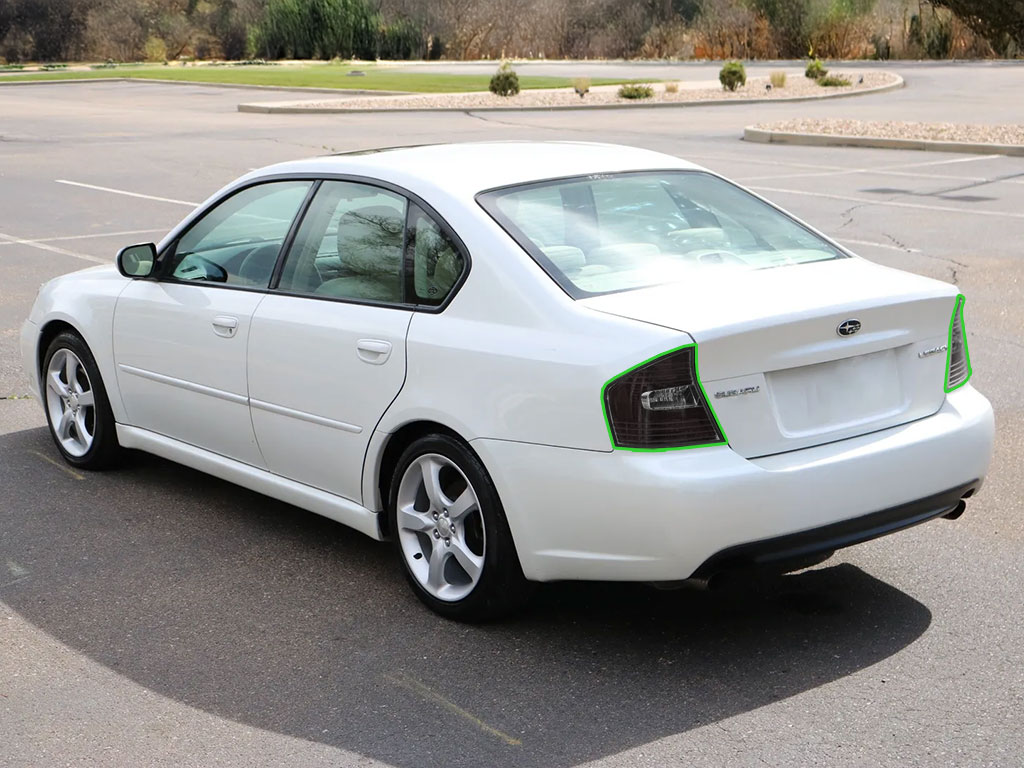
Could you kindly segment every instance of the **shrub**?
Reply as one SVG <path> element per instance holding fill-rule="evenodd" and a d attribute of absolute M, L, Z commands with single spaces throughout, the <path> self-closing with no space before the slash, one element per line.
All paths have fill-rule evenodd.
<path fill-rule="evenodd" d="M 489 91 L 494 94 L 504 97 L 512 96 L 518 94 L 520 90 L 519 80 L 510 63 L 506 61 L 501 64 L 498 70 L 492 77 L 489 84 Z"/>
<path fill-rule="evenodd" d="M 582 77 L 578 78 L 574 78 L 572 82 L 575 92 L 582 98 L 589 92 L 591 84 L 590 78 Z"/>
<path fill-rule="evenodd" d="M 785 86 L 787 77 L 785 72 L 779 71 L 770 72 L 770 81 L 773 88 L 784 88 Z"/>
<path fill-rule="evenodd" d="M 843 76 L 832 75 L 828 75 L 817 79 L 817 83 L 821 86 L 826 87 L 839 87 L 851 85 L 851 81 Z"/>
<path fill-rule="evenodd" d="M 67 69 L 67 65 L 62 63 L 46 63 L 39 68 L 44 71 L 48 71 L 61 70 Z"/>
<path fill-rule="evenodd" d="M 666 82 L 664 85 L 664 89 L 666 93 L 677 93 L 679 90 L 679 82 Z"/>
<path fill-rule="evenodd" d="M 876 34 L 872 36 L 871 41 L 874 49 L 872 57 L 877 60 L 888 60 L 891 55 L 891 43 L 889 38 L 880 34 Z"/>
<path fill-rule="evenodd" d="M 819 80 L 827 75 L 828 71 L 819 59 L 815 58 L 808 63 L 805 72 L 805 77 L 810 79 Z"/>
<path fill-rule="evenodd" d="M 618 90 L 618 96 L 625 99 L 636 100 L 650 98 L 654 96 L 654 91 L 652 87 L 644 84 L 622 84 Z"/>
<path fill-rule="evenodd" d="M 746 76 L 744 64 L 737 60 L 733 60 L 725 63 L 720 72 L 719 79 L 724 89 L 731 91 L 735 91 L 739 87 L 746 84 Z"/>
<path fill-rule="evenodd" d="M 155 36 L 151 36 L 145 41 L 144 50 L 145 59 L 150 62 L 161 62 L 167 59 L 168 53 L 166 43 L 160 38 Z"/>

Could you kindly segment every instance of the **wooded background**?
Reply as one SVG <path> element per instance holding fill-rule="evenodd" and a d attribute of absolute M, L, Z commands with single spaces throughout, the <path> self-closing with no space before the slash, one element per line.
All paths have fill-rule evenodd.
<path fill-rule="evenodd" d="M 30 61 L 166 61 L 184 57 L 239 60 L 249 58 L 469 59 L 514 57 L 583 58 L 798 58 L 813 55 L 830 58 L 973 58 L 1024 54 L 1024 0 L 0 0 L 0 63 Z"/>

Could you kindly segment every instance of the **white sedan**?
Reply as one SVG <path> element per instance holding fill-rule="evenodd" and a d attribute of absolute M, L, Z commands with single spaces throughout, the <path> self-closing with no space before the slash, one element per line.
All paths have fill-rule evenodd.
<path fill-rule="evenodd" d="M 439 614 L 471 620 L 495 615 L 522 602 L 530 583 L 557 580 L 710 581 L 727 572 L 785 571 L 821 562 L 836 549 L 937 517 L 957 517 L 988 471 L 994 432 L 991 405 L 972 386 L 961 296 L 954 286 L 872 264 L 723 177 L 671 156 L 615 145 L 523 142 L 428 146 L 332 156 L 281 164 L 249 173 L 212 196 L 159 243 L 126 247 L 113 264 L 60 277 L 43 286 L 22 333 L 23 355 L 59 450 L 68 463 L 86 469 L 110 466 L 124 448 L 147 451 L 332 518 L 379 540 L 391 539 L 414 592 Z"/>

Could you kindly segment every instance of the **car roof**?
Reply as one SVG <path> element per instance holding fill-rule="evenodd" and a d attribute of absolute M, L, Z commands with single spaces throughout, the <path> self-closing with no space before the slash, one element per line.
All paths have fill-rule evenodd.
<path fill-rule="evenodd" d="M 450 194 L 471 198 L 483 190 L 556 178 L 649 169 L 698 169 L 696 165 L 666 154 L 622 145 L 576 142 L 504 141 L 424 145 L 339 154 L 283 163 L 259 169 L 245 178 L 283 174 L 350 174 L 383 180 L 413 190 L 442 187 Z"/>

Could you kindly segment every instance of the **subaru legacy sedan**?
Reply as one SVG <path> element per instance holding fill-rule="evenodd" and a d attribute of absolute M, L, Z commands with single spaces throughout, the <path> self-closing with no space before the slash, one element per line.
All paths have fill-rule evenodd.
<path fill-rule="evenodd" d="M 448 617 L 471 620 L 494 616 L 522 604 L 533 582 L 580 580 L 709 583 L 728 573 L 784 572 L 820 563 L 838 549 L 935 518 L 959 516 L 989 469 L 994 429 L 990 403 L 972 387 L 963 298 L 952 285 L 869 263 L 762 198 L 709 171 L 671 156 L 628 147 L 592 144 L 511 142 L 426 146 L 322 157 L 272 166 L 247 174 L 215 194 L 159 242 L 129 246 L 111 264 L 60 277 L 43 286 L 22 332 L 23 354 L 58 449 L 68 463 L 87 470 L 113 466 L 124 448 L 150 452 L 341 522 L 392 546 L 414 593 L 432 609 Z"/>

